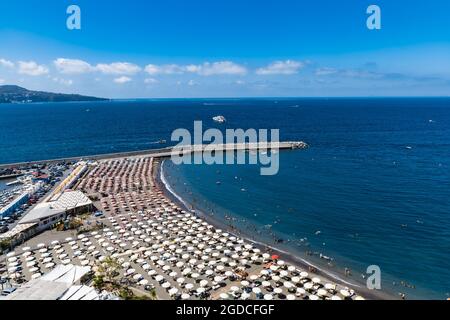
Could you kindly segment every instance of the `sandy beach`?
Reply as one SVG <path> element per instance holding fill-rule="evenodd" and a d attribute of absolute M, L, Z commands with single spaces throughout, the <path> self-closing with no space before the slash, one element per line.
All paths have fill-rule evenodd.
<path fill-rule="evenodd" d="M 95 273 L 110 258 L 115 259 L 120 267 L 120 281 L 137 291 L 145 294 L 146 286 L 152 286 L 158 299 L 209 300 L 344 300 L 395 299 L 379 291 L 369 291 L 365 287 L 352 284 L 291 254 L 252 240 L 238 229 L 230 227 L 203 212 L 189 210 L 189 205 L 180 197 L 166 189 L 161 173 L 161 158 L 134 157 L 100 161 L 93 165 L 74 187 L 79 192 L 83 192 L 94 200 L 94 206 L 104 212 L 104 216 L 86 216 L 83 224 L 92 229 L 82 232 L 76 230 L 58 231 L 54 229 L 43 232 L 23 243 L 1 259 L 5 262 L 8 278 L 12 281 L 27 281 L 38 279 L 59 265 L 76 265 L 88 268 Z"/>
<path fill-rule="evenodd" d="M 269 252 L 281 256 L 284 260 L 305 270 L 314 270 L 315 274 L 324 278 L 329 282 L 336 282 L 343 286 L 347 286 L 362 294 L 365 298 L 373 300 L 385 300 L 400 299 L 396 295 L 379 290 L 369 290 L 362 281 L 358 283 L 352 280 L 343 279 L 344 276 L 333 274 L 331 270 L 326 270 L 302 258 L 296 256 L 284 250 L 277 249 L 276 247 L 251 239 L 250 236 L 243 231 L 229 225 L 211 215 L 196 208 L 195 211 L 196 215 L 200 217 L 216 227 L 229 232 L 245 239 L 261 250 Z M 178 194 L 173 190 L 165 179 L 162 167 L 164 162 L 155 162 L 153 169 L 153 177 L 154 181 L 169 199 L 187 211 L 191 211 L 192 207 L 182 196 Z"/>

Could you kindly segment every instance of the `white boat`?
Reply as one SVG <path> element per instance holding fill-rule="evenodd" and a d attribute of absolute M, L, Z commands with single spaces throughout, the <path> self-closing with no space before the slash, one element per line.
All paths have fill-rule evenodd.
<path fill-rule="evenodd" d="M 22 184 L 22 181 L 18 180 L 13 181 L 5 184 L 7 185 L 5 186 L 11 186 L 15 185 Z"/>
<path fill-rule="evenodd" d="M 225 117 L 221 115 L 217 116 L 216 116 L 212 118 L 215 122 L 221 123 L 225 123 L 226 121 Z"/>

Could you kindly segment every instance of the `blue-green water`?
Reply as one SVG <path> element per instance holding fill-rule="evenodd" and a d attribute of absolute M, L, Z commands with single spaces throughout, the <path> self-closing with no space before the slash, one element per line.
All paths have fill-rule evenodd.
<path fill-rule="evenodd" d="M 360 277 L 368 265 L 379 265 L 382 272 L 382 286 L 397 292 L 405 292 L 411 297 L 444 299 L 450 290 L 450 99 L 381 99 L 213 100 L 122 101 L 98 103 L 76 103 L 29 105 L 0 105 L 0 163 L 144 149 L 161 147 L 156 141 L 163 139 L 170 141 L 170 133 L 177 128 L 193 128 L 193 120 L 204 120 L 204 127 L 235 128 L 280 128 L 281 140 L 303 140 L 310 144 L 310 149 L 280 152 L 280 173 L 275 176 L 260 176 L 258 166 L 165 165 L 168 180 L 176 191 L 205 211 L 214 210 L 216 218 L 221 219 L 225 213 L 236 218 L 240 227 L 257 238 L 271 242 L 270 230 L 285 242 L 275 245 L 301 256 L 308 250 L 335 258 L 331 270 L 339 272 L 346 266 L 351 269 L 355 279 Z M 226 125 L 218 125 L 210 119 L 219 114 L 228 118 Z M 392 281 L 405 281 L 417 288 L 409 289 L 399 285 L 392 287 Z"/>

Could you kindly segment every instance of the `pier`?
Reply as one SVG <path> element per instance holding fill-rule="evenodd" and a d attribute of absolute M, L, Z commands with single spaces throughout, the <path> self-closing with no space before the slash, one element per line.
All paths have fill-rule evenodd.
<path fill-rule="evenodd" d="M 176 146 L 158 149 L 153 149 L 137 151 L 113 153 L 87 156 L 82 156 L 54 159 L 6 164 L 0 164 L 0 169 L 22 167 L 28 167 L 34 165 L 46 164 L 64 162 L 74 162 L 82 160 L 101 160 L 121 158 L 141 156 L 147 156 L 157 158 L 162 158 L 169 157 L 175 154 L 182 154 L 209 151 L 221 152 L 230 151 L 262 151 L 274 149 L 278 150 L 306 149 L 309 146 L 304 142 L 300 141 L 286 141 L 282 142 L 270 142 L 248 143 L 224 144 L 212 144 Z"/>

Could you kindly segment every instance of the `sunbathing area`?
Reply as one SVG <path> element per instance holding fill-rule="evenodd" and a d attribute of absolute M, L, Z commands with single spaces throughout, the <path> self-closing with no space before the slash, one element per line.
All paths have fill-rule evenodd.
<path fill-rule="evenodd" d="M 279 256 L 270 254 L 234 235 L 219 229 L 193 214 L 185 211 L 169 200 L 152 181 L 153 160 L 149 158 L 135 158 L 131 160 L 112 160 L 101 162 L 92 168 L 78 185 L 78 189 L 90 195 L 96 194 L 100 197 L 96 203 L 106 216 L 95 220 L 104 224 L 100 230 L 81 234 L 48 231 L 28 241 L 6 256 L 8 277 L 13 281 L 37 279 L 59 265 L 74 265 L 90 267 L 95 273 L 102 263 L 112 258 L 120 265 L 120 281 L 143 292 L 146 286 L 154 287 L 158 299 L 250 299 L 267 300 L 278 299 L 293 300 L 302 299 L 317 300 L 321 299 L 336 300 L 349 299 L 358 300 L 363 298 L 350 289 L 330 282 L 284 261 Z"/>

